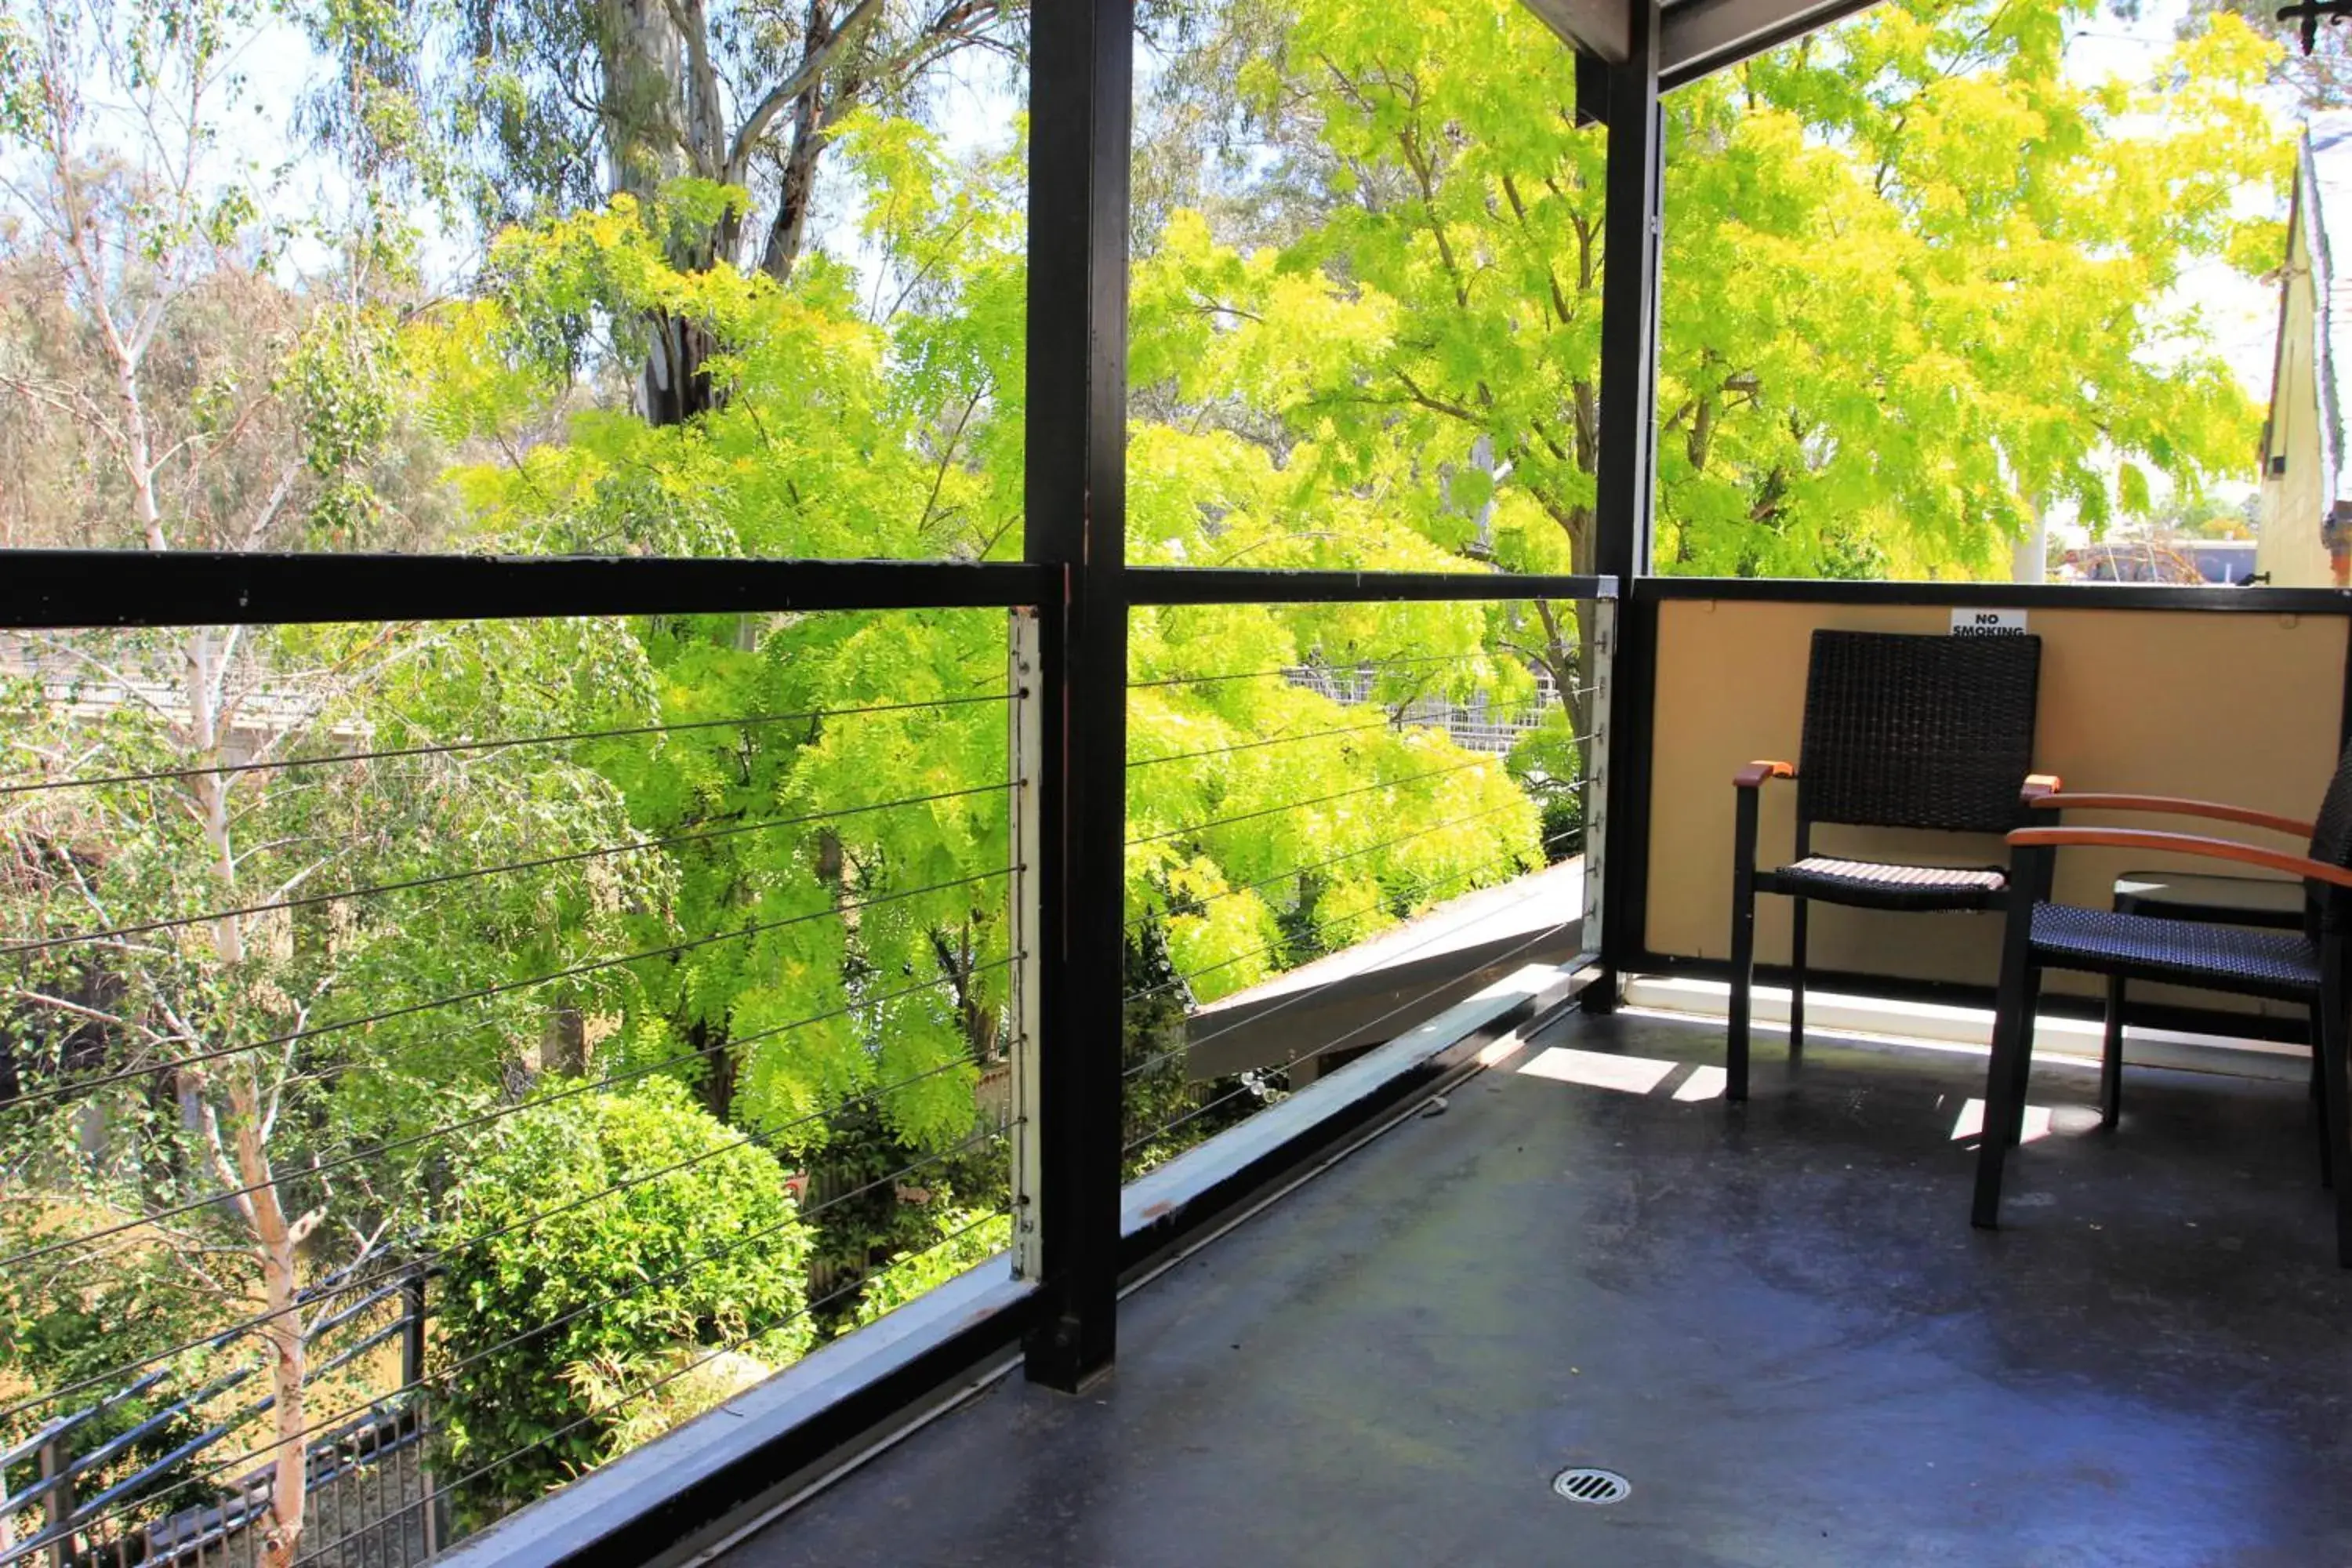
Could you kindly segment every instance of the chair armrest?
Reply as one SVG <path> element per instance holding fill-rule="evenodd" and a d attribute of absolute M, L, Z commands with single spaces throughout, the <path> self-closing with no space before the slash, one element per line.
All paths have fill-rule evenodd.
<path fill-rule="evenodd" d="M 1760 787 L 1766 781 L 1776 778 L 1795 778 L 1797 770 L 1794 765 L 1785 761 L 1760 760 L 1750 763 L 1737 773 L 1733 781 L 1737 788 L 1751 790 Z"/>
<path fill-rule="evenodd" d="M 2053 848 L 2064 847 L 2093 847 L 2182 854 L 2254 866 L 2352 889 L 2352 870 L 2305 857 L 2207 837 L 2139 829 L 2085 827 L 2021 828 L 2008 835 L 2008 844 L 2019 848 Z"/>
<path fill-rule="evenodd" d="M 2021 804 L 2029 808 L 2038 806 L 2044 801 L 2055 795 L 2063 787 L 2063 782 L 2058 774 L 2031 774 L 2024 780 L 2021 792 Z"/>
<path fill-rule="evenodd" d="M 2235 805 L 2181 797 L 2095 792 L 2058 792 L 2028 797 L 2031 807 L 2042 810 L 2074 810 L 2135 811 L 2166 815 L 2197 816 L 2255 826 L 2309 840 L 2316 829 L 2312 822 Z"/>

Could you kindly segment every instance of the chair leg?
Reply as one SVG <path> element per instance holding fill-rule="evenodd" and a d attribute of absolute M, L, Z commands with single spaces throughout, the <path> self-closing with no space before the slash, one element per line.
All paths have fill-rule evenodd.
<path fill-rule="evenodd" d="M 1750 1016 L 1754 965 L 1754 913 L 1755 893 L 1751 874 L 1743 864 L 1735 876 L 1730 965 L 1731 974 L 1727 1044 L 1727 1100 L 1731 1103 L 1742 1103 L 1748 1098 Z"/>
<path fill-rule="evenodd" d="M 1996 1012 L 1991 1058 L 1988 1067 L 1985 1107 L 1971 1219 L 1978 1227 L 1997 1229 L 2004 1163 L 2010 1141 L 2006 1135 L 2013 1101 L 2018 1098 L 2013 1058 L 2026 1050 L 2025 1029 L 2020 1006 L 2023 977 L 2021 972 L 2016 975 L 2004 974 Z"/>
<path fill-rule="evenodd" d="M 2324 1059 L 2323 1106 L 2328 1157 L 2340 1177 L 2334 1183 L 2339 1266 L 2352 1269 L 2352 1173 L 2345 1172 L 2342 1163 L 2352 1145 L 2352 1137 L 2347 1137 L 2347 1122 L 2352 1121 L 2352 1083 L 2347 1077 L 2347 1037 L 2352 1037 L 2352 1022 L 2347 1019 L 2347 997 L 2340 985 L 2326 1002 L 2322 1033 Z"/>
<path fill-rule="evenodd" d="M 1789 1012 L 1789 1054 L 1792 1065 L 1801 1058 L 1802 1049 L 1807 960 L 1809 901 L 1802 898 L 1792 899 L 1790 961 L 1790 997 Z"/>
<path fill-rule="evenodd" d="M 2320 1005 L 2315 1003 L 2309 1010 L 2310 1064 L 2308 1088 L 2309 1096 L 2315 1103 L 2323 1100 L 2325 1084 L 2323 1033 L 2323 1014 Z"/>
<path fill-rule="evenodd" d="M 2011 1146 L 2021 1145 L 2030 1082 L 2031 1058 L 2042 973 L 2041 966 L 2029 964 L 2022 984 L 2021 1042 L 2012 1058 L 2012 1078 L 2009 1116 L 2006 1124 L 2006 1142 Z"/>
<path fill-rule="evenodd" d="M 2104 1038 L 2100 1088 L 2100 1123 L 2103 1130 L 2113 1131 L 2119 1120 L 2126 985 L 2125 977 L 2112 974 L 2107 979 Z"/>
<path fill-rule="evenodd" d="M 2309 1079 L 2309 1092 L 2317 1108 L 2320 1125 L 2319 1152 L 2319 1173 L 2322 1187 L 2332 1187 L 2334 1180 L 2334 1148 L 2328 1117 L 2328 1107 L 2325 1008 L 2315 1003 L 2309 1011 L 2311 1065 Z"/>
<path fill-rule="evenodd" d="M 2018 850 L 2011 874 L 1990 1058 L 1987 1069 L 1985 1109 L 1971 1214 L 1971 1224 L 1982 1228 L 1998 1227 L 2001 1183 L 2011 1126 L 2021 1126 L 2023 1093 L 2030 1067 L 2033 993 L 2039 978 L 2030 939 L 2035 880 L 2020 874 L 2036 868 L 2032 850 Z"/>

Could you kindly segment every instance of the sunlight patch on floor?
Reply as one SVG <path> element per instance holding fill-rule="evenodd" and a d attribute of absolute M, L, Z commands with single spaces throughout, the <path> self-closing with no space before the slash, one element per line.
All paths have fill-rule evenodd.
<path fill-rule="evenodd" d="M 1979 1137 L 1983 1130 L 1986 1103 L 1982 1098 L 1971 1097 L 1965 1101 L 1956 1120 L 1949 1138 L 1954 1142 Z M 2052 1132 L 2053 1108 L 2030 1104 L 2025 1107 L 2021 1142 L 2029 1142 L 2047 1136 Z"/>
<path fill-rule="evenodd" d="M 1721 1096 L 1727 1087 L 1727 1073 L 1724 1068 L 1709 1065 L 1701 1065 L 1695 1068 L 1689 1076 L 1675 1090 L 1673 1097 L 1675 1100 L 1689 1102 L 1714 1099 Z"/>
<path fill-rule="evenodd" d="M 1555 1046 L 1540 1052 L 1517 1068 L 1517 1072 L 1559 1081 L 1614 1089 L 1635 1094 L 1648 1094 L 1673 1073 L 1679 1064 L 1670 1060 L 1594 1052 Z"/>
<path fill-rule="evenodd" d="M 1512 1069 L 1518 1074 L 1636 1095 L 1649 1095 L 1669 1080 L 1685 1064 L 1668 1059 L 1551 1047 L 1536 1053 Z M 1725 1068 L 1708 1064 L 1694 1065 L 1673 1090 L 1672 1099 L 1685 1103 L 1720 1100 L 1728 1085 Z M 1986 1101 L 1971 1097 L 1962 1103 L 1948 1137 L 1959 1142 L 1981 1136 Z M 2025 1108 L 2021 1141 L 2030 1142 L 2053 1135 L 2054 1108 L 2030 1104 Z M 2078 1119 L 2095 1126 L 2095 1114 Z"/>

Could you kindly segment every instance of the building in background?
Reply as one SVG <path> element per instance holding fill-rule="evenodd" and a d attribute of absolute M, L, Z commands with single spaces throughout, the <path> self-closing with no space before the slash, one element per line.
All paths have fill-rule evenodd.
<path fill-rule="evenodd" d="M 2269 416 L 2265 424 L 2256 573 L 2280 586 L 2345 586 L 2348 582 L 2347 531 L 2352 531 L 2352 485 L 2346 484 L 2343 377 L 2352 357 L 2352 282 L 2340 277 L 2352 269 L 2352 112 L 2326 112 L 2309 116 L 2300 147 L 2286 247 Z"/>

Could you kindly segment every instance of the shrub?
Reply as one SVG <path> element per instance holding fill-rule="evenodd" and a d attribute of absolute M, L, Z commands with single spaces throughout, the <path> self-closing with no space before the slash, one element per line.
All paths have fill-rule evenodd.
<path fill-rule="evenodd" d="M 776 1159 L 696 1106 L 680 1086 L 656 1079 L 627 1092 L 584 1095 L 530 1109 L 503 1121 L 461 1169 L 439 1242 L 449 1259 L 437 1308 L 439 1360 L 449 1370 L 446 1405 L 436 1415 L 448 1466 L 460 1475 L 491 1466 L 459 1499 L 471 1523 L 525 1501 L 614 1453 L 616 1432 L 637 1441 L 699 1410 L 675 1387 L 698 1363 L 743 1353 L 772 1368 L 796 1359 L 812 1337 L 803 1309 L 807 1235 Z M 614 1386 L 613 1369 L 660 1369 Z M 669 1413 L 659 1427 L 646 1421 L 646 1409 Z"/>

